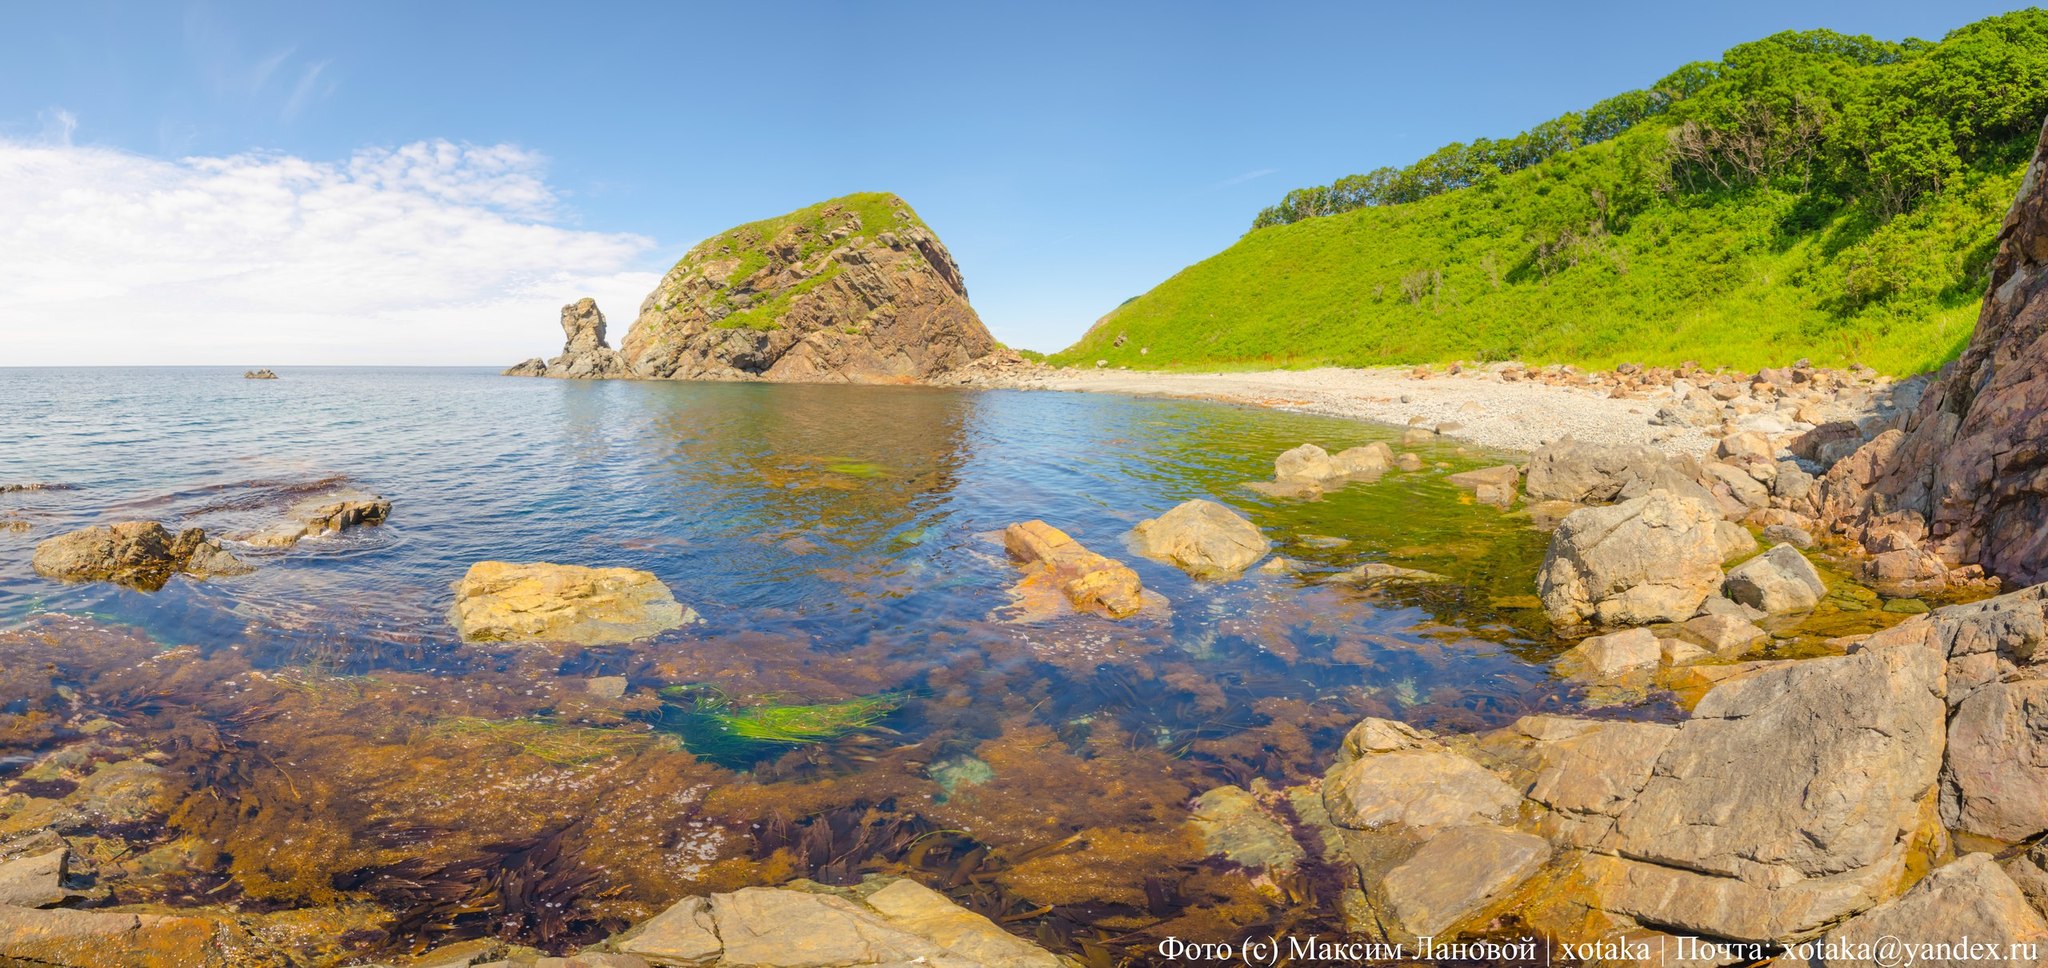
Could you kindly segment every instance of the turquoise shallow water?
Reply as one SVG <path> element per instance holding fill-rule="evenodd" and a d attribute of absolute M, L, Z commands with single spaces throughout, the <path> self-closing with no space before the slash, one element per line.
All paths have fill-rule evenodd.
<path fill-rule="evenodd" d="M 1249 512 L 1279 540 L 1370 525 L 1380 532 L 1347 549 L 1278 548 L 1340 564 L 1387 557 L 1370 546 L 1422 545 L 1420 557 L 1462 557 L 1440 539 L 1448 488 L 1428 476 L 1404 489 L 1393 481 L 1310 505 L 1271 501 L 1237 485 L 1270 475 L 1271 456 L 1307 439 L 1335 448 L 1395 435 L 1353 422 L 1206 404 L 1091 395 L 907 388 L 522 380 L 473 369 L 288 369 L 280 381 L 247 381 L 227 369 L 0 370 L 0 483 L 55 483 L 67 489 L 0 494 L 0 511 L 30 521 L 34 530 L 0 537 L 0 616 L 44 610 L 85 611 L 173 634 L 230 616 L 276 620 L 280 632 L 375 665 L 377 643 L 452 645 L 449 584 L 482 559 L 632 566 L 656 573 L 715 630 L 776 628 L 806 635 L 824 649 L 882 630 L 982 617 L 1007 601 L 1008 573 L 986 533 L 1039 517 L 1139 569 L 1145 583 L 1177 603 L 1176 640 L 1209 641 L 1216 615 L 1246 610 L 1248 583 L 1208 586 L 1122 550 L 1130 526 L 1192 496 L 1218 499 Z M 253 576 L 207 583 L 180 581 L 157 593 L 44 581 L 27 567 L 34 541 L 78 526 L 139 517 L 233 534 L 319 482 L 341 478 L 395 502 L 390 523 L 276 554 L 245 552 L 260 568 Z M 1481 648 L 1447 678 L 1515 672 L 1522 663 Z M 1408 608 L 1368 617 L 1388 633 L 1419 624 Z M 1514 553 L 1482 548 L 1462 561 L 1475 572 Z"/>
<path fill-rule="evenodd" d="M 260 674 L 339 702 L 322 683 L 346 683 L 350 695 L 420 696 L 383 704 L 376 756 L 495 735 L 491 722 L 543 722 L 612 731 L 673 722 L 679 709 L 651 698 L 679 681 L 744 706 L 750 697 L 809 702 L 885 693 L 888 716 L 815 747 L 694 750 L 725 786 L 743 774 L 798 814 L 766 819 L 743 795 L 650 806 L 644 822 L 728 825 L 755 856 L 798 856 L 752 869 L 827 878 L 904 863 L 906 840 L 798 850 L 806 841 L 796 825 L 855 809 L 926 837 L 975 825 L 987 879 L 961 875 L 982 903 L 1135 943 L 1128 925 L 1203 903 L 1193 887 L 1076 903 L 1022 872 L 1045 863 L 1034 839 L 1080 831 L 1149 835 L 1181 823 L 1179 796 L 1222 783 L 1299 782 L 1325 764 L 1345 725 L 1362 714 L 1464 731 L 1577 701 L 1547 668 L 1559 646 L 1527 605 L 1545 537 L 1527 519 L 1473 503 L 1443 480 L 1450 471 L 1500 461 L 1444 441 L 1400 448 L 1398 431 L 1348 421 L 1185 401 L 1023 391 L 506 379 L 484 369 L 289 368 L 262 382 L 225 368 L 0 369 L 0 483 L 61 485 L 0 494 L 0 628 L 43 622 L 49 612 L 137 628 L 165 648 L 187 646 L 215 679 Z M 494 559 L 626 566 L 653 571 L 705 622 L 630 647 L 570 654 L 541 664 L 461 646 L 446 620 L 454 583 L 474 561 Z M 280 552 L 244 550 L 251 576 L 198 583 L 180 578 L 155 594 L 34 576 L 28 564 L 36 541 L 84 525 L 139 517 L 216 533 L 257 526 L 297 495 L 344 480 L 395 504 L 391 520 Z M 1017 574 L 991 535 L 1014 521 L 1041 518 L 1129 565 L 1170 603 L 1170 616 L 1115 624 L 1091 616 L 1034 624 L 1003 621 Z M 1123 535 L 1189 498 L 1212 498 L 1239 508 L 1305 573 L 1196 583 L 1176 569 L 1134 556 Z M 1268 477 L 1279 451 L 1310 440 L 1333 450 L 1388 439 L 1400 449 L 1419 450 L 1431 464 L 1318 502 L 1271 500 L 1241 486 Z M 929 798 L 914 816 L 905 793 L 956 774 L 925 765 L 983 757 L 957 774 L 1001 784 L 1014 749 L 1059 743 L 1071 802 L 1002 809 Z M 365 779 L 298 823 L 337 827 L 337 857 L 365 856 L 374 824 L 390 824 L 401 780 Z M 263 730 L 238 693 L 200 690 L 180 710 L 152 696 L 122 723 L 179 727 L 197 715 L 228 736 Z M 621 673 L 634 681 L 625 720 L 536 689 L 540 680 Z M 288 769 L 321 751 L 290 752 L 290 730 L 272 731 L 258 765 L 236 772 L 202 761 L 192 772 L 262 791 L 274 767 L 294 799 L 301 792 Z M 1318 576 L 1367 561 L 1387 561 L 1447 575 L 1448 582 L 1378 592 L 1318 583 Z M 1119 815 L 1120 784 L 1086 765 L 1141 754 L 1170 807 Z M 721 883 L 694 869 L 564 892 L 654 905 L 680 891 Z M 485 930 L 421 914 L 364 949 Z M 219 873 L 271 904 L 297 903 L 285 871 Z M 1127 881 L 1145 886 L 1212 876 L 1188 864 L 1157 870 L 1133 847 Z M 596 936 L 600 917 L 566 927 L 503 929 L 550 945 Z M 524 742 L 546 762 L 534 769 L 571 769 L 560 739 Z M 378 881 L 369 866 L 333 871 L 331 883 L 352 890 Z M 6 711 L 65 707 L 46 696 L 0 697 Z M 36 751 L 1 750 L 0 785 Z M 594 838 L 561 856 L 604 860 L 607 843 Z M 629 781 L 577 773 L 587 789 Z M 1327 917 L 1328 898 L 1291 901 Z"/>

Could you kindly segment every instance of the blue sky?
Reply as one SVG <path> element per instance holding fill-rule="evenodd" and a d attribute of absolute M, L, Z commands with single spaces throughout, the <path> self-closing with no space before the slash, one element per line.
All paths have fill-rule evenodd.
<path fill-rule="evenodd" d="M 0 15 L 10 54 L 0 65 L 0 144 L 17 150 L 1 171 L 35 197 L 0 203 L 0 249 L 13 244 L 51 275 L 0 309 L 0 331 L 40 326 L 22 307 L 43 298 L 79 320 L 67 343 L 29 346 L 30 362 L 501 362 L 554 349 L 553 308 L 592 289 L 622 332 L 651 279 L 695 241 L 728 226 L 860 189 L 900 192 L 936 227 L 963 267 L 974 303 L 1001 340 L 1048 351 L 1070 343 L 1099 314 L 1235 240 L 1257 210 L 1290 188 L 1412 159 L 1447 141 L 1508 134 L 1777 30 L 1808 27 L 1925 38 L 2010 7 L 1972 2 L 1784 2 L 1705 4 L 1024 3 L 542 4 L 7 3 Z M 332 332 L 352 312 L 398 321 L 381 346 L 352 345 Z M 318 244 L 299 235 L 302 219 L 367 200 L 364 214 L 324 224 Z M 261 337 L 211 327 L 238 310 L 269 320 Z M 95 283 L 140 260 L 151 266 L 117 287 Z M 112 340 L 76 342 L 78 331 L 103 326 Z M 90 197 L 80 213 L 52 199 Z"/>

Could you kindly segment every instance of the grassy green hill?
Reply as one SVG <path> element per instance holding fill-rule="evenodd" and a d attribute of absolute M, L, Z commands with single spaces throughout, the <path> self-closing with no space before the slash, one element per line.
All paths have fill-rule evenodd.
<path fill-rule="evenodd" d="M 1997 232 L 2048 109 L 2048 13 L 2030 9 L 1967 25 L 1937 42 L 1889 42 L 1822 32 L 1780 34 L 1730 50 L 1720 62 L 1688 65 L 1650 90 L 1629 93 L 1509 139 L 1448 146 L 1405 169 L 1387 169 L 1292 193 L 1234 245 L 1111 311 L 1053 363 L 1199 368 L 1396 364 L 1499 359 L 1587 364 L 1700 362 L 1751 368 L 1807 357 L 1824 364 L 1863 363 L 1895 374 L 1931 369 L 1960 351 L 1974 322 Z"/>

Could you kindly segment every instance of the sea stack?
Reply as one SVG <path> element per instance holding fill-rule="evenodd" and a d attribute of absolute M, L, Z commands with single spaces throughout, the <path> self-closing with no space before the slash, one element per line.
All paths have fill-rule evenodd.
<path fill-rule="evenodd" d="M 505 375 L 590 379 L 612 378 L 625 375 L 620 355 L 606 343 L 606 320 L 593 299 L 586 297 L 563 307 L 560 320 L 566 341 L 562 354 L 553 360 L 531 359 L 505 371 Z"/>
<path fill-rule="evenodd" d="M 725 231 L 693 247 L 649 295 L 617 353 L 602 348 L 602 319 L 595 348 L 578 349 L 574 332 L 562 358 L 548 362 L 531 360 L 506 372 L 525 375 L 878 384 L 927 382 L 997 350 L 997 345 L 969 303 L 960 270 L 936 235 L 900 197 L 885 192 L 851 195 Z"/>

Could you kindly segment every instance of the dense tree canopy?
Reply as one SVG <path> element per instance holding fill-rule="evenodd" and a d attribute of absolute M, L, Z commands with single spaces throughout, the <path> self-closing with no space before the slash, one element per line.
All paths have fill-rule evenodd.
<path fill-rule="evenodd" d="M 2030 9 L 1971 24 L 1934 43 L 1916 40 L 1894 42 L 1821 30 L 1783 33 L 1732 48 L 1719 61 L 1688 64 L 1646 90 L 1626 92 L 1509 138 L 1449 144 L 1404 168 L 1385 168 L 1290 192 L 1281 202 L 1258 213 L 1253 230 L 1371 206 L 1403 204 L 1468 187 L 1585 146 L 1609 141 L 1653 119 L 1669 144 L 1669 151 L 1653 159 L 1670 191 L 1702 191 L 1771 181 L 1866 204 L 1881 215 L 1897 215 L 1971 165 L 2006 158 L 2023 146 L 2048 110 L 2048 13 Z"/>

